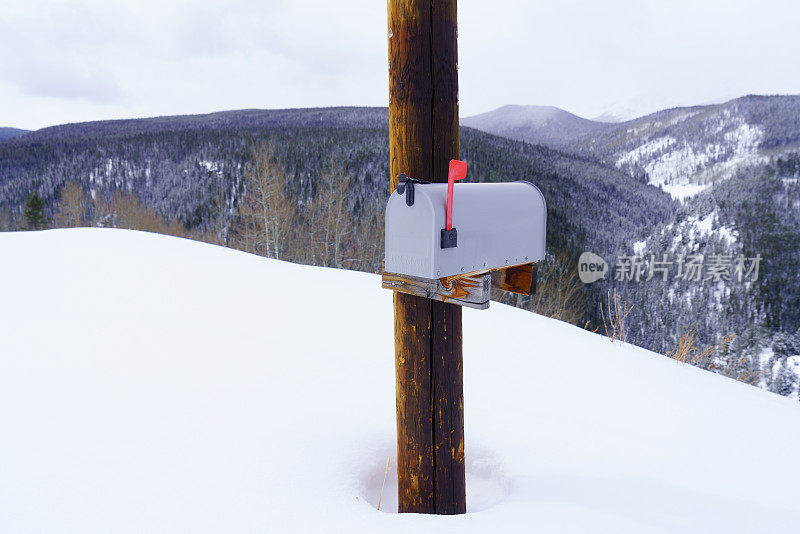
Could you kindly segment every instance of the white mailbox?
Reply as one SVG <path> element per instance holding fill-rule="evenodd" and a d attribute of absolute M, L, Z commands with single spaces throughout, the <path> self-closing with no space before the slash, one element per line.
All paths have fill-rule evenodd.
<path fill-rule="evenodd" d="M 498 269 L 540 261 L 545 255 L 546 208 L 545 200 L 539 189 L 529 182 L 493 183 L 464 183 L 453 185 L 452 175 L 450 183 L 427 183 L 410 180 L 403 176 L 397 190 L 392 193 L 387 205 L 385 228 L 385 272 L 427 279 L 438 279 L 464 274 Z M 451 199 L 448 203 L 448 187 Z"/>

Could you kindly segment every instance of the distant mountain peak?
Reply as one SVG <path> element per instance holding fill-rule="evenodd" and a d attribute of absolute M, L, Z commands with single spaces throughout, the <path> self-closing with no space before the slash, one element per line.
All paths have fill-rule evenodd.
<path fill-rule="evenodd" d="M 514 139 L 528 141 L 533 143 L 554 146 L 561 146 L 571 139 L 591 132 L 605 125 L 602 123 L 583 118 L 555 106 L 525 105 L 506 105 L 492 111 L 461 119 L 461 124 L 497 135 Z"/>

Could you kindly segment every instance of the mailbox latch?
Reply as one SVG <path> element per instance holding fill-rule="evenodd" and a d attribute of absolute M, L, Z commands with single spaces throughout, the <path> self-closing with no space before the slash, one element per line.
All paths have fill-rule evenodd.
<path fill-rule="evenodd" d="M 452 248 L 457 247 L 457 229 L 453 228 L 449 230 L 445 229 L 441 229 L 441 249 Z"/>
<path fill-rule="evenodd" d="M 414 184 L 427 184 L 431 182 L 422 180 L 418 180 L 408 177 L 402 172 L 398 178 L 397 192 L 401 195 L 405 194 L 406 202 L 407 206 L 414 206 Z"/>

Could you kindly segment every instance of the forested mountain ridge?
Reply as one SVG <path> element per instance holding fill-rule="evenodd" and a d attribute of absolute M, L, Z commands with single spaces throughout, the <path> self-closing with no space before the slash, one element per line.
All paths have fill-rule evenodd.
<path fill-rule="evenodd" d="M 332 166 L 351 175 L 350 209 L 358 211 L 371 203 L 384 203 L 388 195 L 388 110 L 384 108 L 324 108 L 289 110 L 244 110 L 203 115 L 72 124 L 43 129 L 0 145 L 0 206 L 18 212 L 30 192 L 38 191 L 51 211 L 64 183 L 74 181 L 93 193 L 107 196 L 120 189 L 131 192 L 168 219 L 177 219 L 190 227 L 206 228 L 217 225 L 219 201 L 234 209 L 243 192 L 242 175 L 257 144 L 267 142 L 273 146 L 300 198 L 315 195 L 315 177 L 324 169 Z M 622 242 L 670 216 L 674 207 L 666 194 L 631 179 L 620 172 L 580 157 L 463 128 L 461 138 L 462 157 L 470 162 L 469 181 L 531 180 L 544 191 L 550 212 L 549 244 L 556 249 L 577 250 L 586 246 L 611 253 Z"/>
<path fill-rule="evenodd" d="M 70 139 L 154 133 L 205 130 L 244 130 L 256 128 L 294 127 L 355 128 L 379 128 L 386 124 L 388 113 L 387 108 L 349 107 L 328 107 L 326 108 L 295 108 L 270 110 L 250 109 L 225 111 L 195 115 L 166 116 L 138 119 L 108 120 L 66 124 L 44 128 L 30 133 L 26 140 Z"/>

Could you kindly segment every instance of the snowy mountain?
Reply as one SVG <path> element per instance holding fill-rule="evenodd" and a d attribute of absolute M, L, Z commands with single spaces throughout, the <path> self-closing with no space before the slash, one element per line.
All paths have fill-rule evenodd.
<path fill-rule="evenodd" d="M 488 311 L 464 310 L 464 360 L 468 515 L 457 517 L 396 515 L 394 364 L 391 295 L 374 275 L 295 265 L 177 238 L 119 230 L 82 229 L 0 234 L 0 272 L 5 306 L 0 307 L 0 425 L 4 429 L 0 447 L 0 531 L 11 533 L 192 532 L 401 532 L 682 533 L 789 533 L 800 525 L 800 405 L 795 402 L 554 320 L 495 303 Z M 388 457 L 390 464 L 380 511 L 376 509 Z"/>
<path fill-rule="evenodd" d="M 663 188 L 677 198 L 688 198 L 707 188 L 712 183 L 730 178 L 738 169 L 769 163 L 800 150 L 800 96 L 746 96 L 723 104 L 670 109 L 613 126 L 592 135 L 585 135 L 572 141 L 568 150 L 596 159 L 625 171 L 631 175 Z"/>
<path fill-rule="evenodd" d="M 574 139 L 605 128 L 607 124 L 585 119 L 559 108 L 551 106 L 530 106 L 508 105 L 489 112 L 461 119 L 460 124 L 508 138 L 558 148 L 564 146 Z"/>
<path fill-rule="evenodd" d="M 797 378 L 793 360 L 800 351 L 800 215 L 800 97 L 765 97 L 749 96 L 721 104 L 667 110 L 609 128 L 573 142 L 569 150 L 617 168 L 642 181 L 656 185 L 683 201 L 670 221 L 657 226 L 646 240 L 632 241 L 610 261 L 617 265 L 629 256 L 642 268 L 643 280 L 609 280 L 604 289 L 618 291 L 633 308 L 630 327 L 636 343 L 660 352 L 671 350 L 688 331 L 703 345 L 713 347 L 733 338 L 730 349 L 737 363 L 728 362 L 729 372 L 782 394 L 793 394 Z M 735 274 L 741 272 L 742 258 L 758 258 L 757 276 L 750 282 Z M 682 268 L 687 260 L 704 262 L 704 275 L 692 277 Z M 712 274 L 715 264 L 729 266 L 732 274 L 719 278 Z M 659 266 L 670 265 L 668 280 L 652 273 Z"/>
<path fill-rule="evenodd" d="M 719 104 L 669 109 L 617 124 L 590 121 L 554 108 L 508 106 L 492 112 L 463 120 L 463 124 L 504 136 L 542 144 L 593 159 L 624 171 L 632 177 L 662 188 L 675 198 L 686 199 L 706 189 L 714 182 L 728 179 L 740 169 L 774 162 L 800 150 L 800 96 L 756 96 L 750 95 Z"/>

